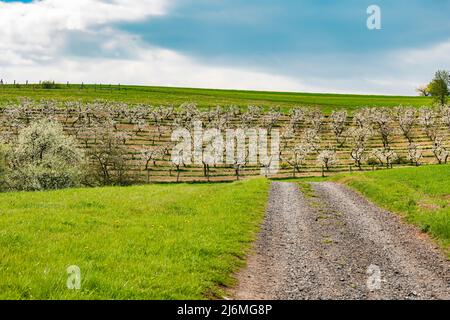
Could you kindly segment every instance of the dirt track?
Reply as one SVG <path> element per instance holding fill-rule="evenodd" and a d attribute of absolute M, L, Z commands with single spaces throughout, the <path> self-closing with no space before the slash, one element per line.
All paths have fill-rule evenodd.
<path fill-rule="evenodd" d="M 395 215 L 378 208 L 354 192 L 340 185 L 332 183 L 316 183 L 312 185 L 314 196 L 308 197 L 300 193 L 297 184 L 274 182 L 271 189 L 266 218 L 254 250 L 248 261 L 248 266 L 238 276 L 239 284 L 230 294 L 236 299 L 383 299 L 450 299 L 450 263 L 434 245 L 415 228 L 404 223 Z"/>

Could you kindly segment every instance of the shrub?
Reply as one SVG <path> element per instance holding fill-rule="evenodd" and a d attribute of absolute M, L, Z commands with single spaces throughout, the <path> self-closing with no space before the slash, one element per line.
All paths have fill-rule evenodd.
<path fill-rule="evenodd" d="M 411 163 L 411 159 L 410 161 L 409 155 L 405 156 L 398 156 L 398 158 L 394 160 L 393 159 L 393 163 L 400 165 L 410 165 Z"/>
<path fill-rule="evenodd" d="M 40 83 L 42 84 L 41 85 L 42 89 L 59 89 L 60 87 L 60 85 L 55 83 L 54 81 L 44 81 Z"/>
<path fill-rule="evenodd" d="M 367 165 L 371 166 L 375 166 L 379 164 L 379 162 L 376 158 L 372 157 L 369 157 L 367 161 Z"/>
<path fill-rule="evenodd" d="M 80 167 L 83 157 L 82 152 L 77 148 L 75 140 L 72 137 L 66 136 L 61 125 L 56 122 L 45 119 L 33 123 L 28 127 L 20 131 L 17 140 L 11 148 L 10 154 L 8 157 L 8 171 L 6 177 L 6 182 L 10 189 L 32 191 L 66 188 L 72 187 L 77 185 L 81 174 Z"/>

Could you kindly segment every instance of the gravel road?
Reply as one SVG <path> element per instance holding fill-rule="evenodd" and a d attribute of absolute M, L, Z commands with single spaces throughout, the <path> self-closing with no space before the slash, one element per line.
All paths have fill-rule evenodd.
<path fill-rule="evenodd" d="M 432 242 L 415 228 L 402 222 L 396 215 L 380 209 L 356 193 L 340 185 L 333 183 L 313 183 L 314 196 L 307 196 L 302 194 L 295 183 L 274 182 L 271 188 L 267 213 L 261 232 L 253 253 L 249 258 L 247 267 L 238 274 L 238 285 L 230 294 L 235 299 L 263 300 L 268 299 L 292 299 L 296 300 L 319 299 L 450 299 L 450 263 Z"/>

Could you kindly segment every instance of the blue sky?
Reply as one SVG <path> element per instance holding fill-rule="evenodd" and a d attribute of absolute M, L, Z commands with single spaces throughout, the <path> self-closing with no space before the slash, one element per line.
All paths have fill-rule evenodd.
<path fill-rule="evenodd" d="M 125 73 L 127 83 L 147 84 L 255 89 L 361 93 L 414 94 L 415 87 L 429 80 L 437 68 L 450 69 L 450 60 L 444 52 L 450 45 L 450 23 L 448 19 L 450 1 L 434 0 L 371 0 L 313 0 L 126 0 L 80 0 L 77 8 L 72 6 L 61 19 L 72 21 L 77 25 L 62 25 L 53 29 L 51 24 L 46 30 L 53 38 L 51 50 L 43 60 L 37 51 L 30 63 L 46 64 L 47 70 L 66 68 L 74 81 L 86 76 L 85 82 L 106 80 L 98 75 L 99 71 L 88 72 L 86 67 L 98 68 L 98 64 L 116 63 L 119 67 L 117 76 L 108 69 L 107 75 L 109 82 L 119 82 Z M 68 6 L 69 0 L 44 0 L 27 4 L 8 4 L 6 8 L 15 7 L 14 12 L 32 15 L 42 6 Z M 9 76 L 21 78 L 20 72 L 27 69 L 33 52 L 29 51 L 25 54 L 18 52 L 23 58 L 14 63 L 16 68 L 0 60 L 0 77 L 3 68 Z M 128 8 L 131 14 L 109 18 L 101 15 L 79 18 L 88 6 L 98 6 L 100 11 Z M 377 4 L 381 8 L 382 30 L 367 30 L 367 6 Z M 135 75 L 127 70 L 142 70 Z M 35 45 L 41 49 L 49 44 Z M 48 73 L 60 76 L 56 70 Z M 8 50 L 8 55 L 15 55 L 14 51 Z"/>
<path fill-rule="evenodd" d="M 438 0 L 432 1 L 416 1 L 388 0 L 375 2 L 382 8 L 383 30 L 374 32 L 366 28 L 366 8 L 375 1 L 353 0 L 334 1 L 326 0 L 284 0 L 280 1 L 270 0 L 228 0 L 224 1 L 198 0 L 177 0 L 168 15 L 142 22 L 122 25 L 123 29 L 140 35 L 150 43 L 186 52 L 190 54 L 208 57 L 212 55 L 227 55 L 238 57 L 278 54 L 287 55 L 310 55 L 320 50 L 330 50 L 336 53 L 362 53 L 396 48 L 428 45 L 438 41 L 447 40 L 450 36 L 450 24 L 447 16 L 450 11 L 450 2 Z"/>

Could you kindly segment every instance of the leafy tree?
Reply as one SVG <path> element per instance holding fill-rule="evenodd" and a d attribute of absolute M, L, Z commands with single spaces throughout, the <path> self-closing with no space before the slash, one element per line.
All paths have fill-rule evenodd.
<path fill-rule="evenodd" d="M 450 86 L 450 72 L 448 71 L 442 70 L 438 70 L 435 75 L 435 79 L 439 79 L 445 82 L 447 86 Z"/>
<path fill-rule="evenodd" d="M 450 94 L 449 88 L 450 82 L 450 77 L 449 72 L 440 70 L 435 75 L 435 77 L 429 86 L 429 90 L 430 94 L 434 97 L 435 101 L 441 105 L 445 105 L 448 99 L 448 95 Z"/>

